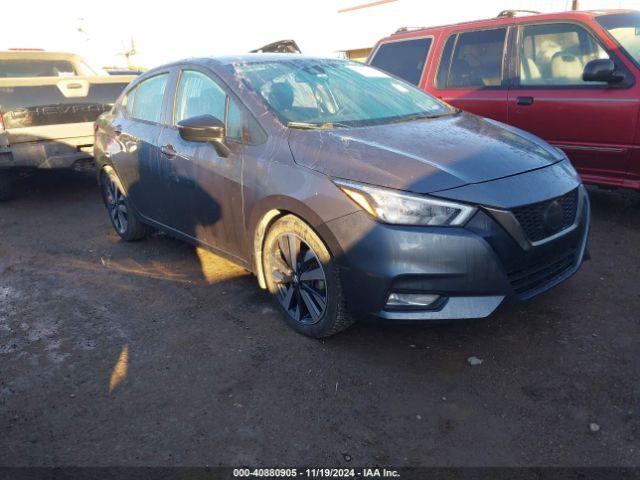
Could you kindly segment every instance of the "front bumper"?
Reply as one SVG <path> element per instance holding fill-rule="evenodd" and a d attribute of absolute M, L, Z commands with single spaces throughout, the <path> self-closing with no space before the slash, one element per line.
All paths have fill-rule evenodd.
<path fill-rule="evenodd" d="M 393 320 L 434 320 L 480 318 L 488 316 L 505 300 L 526 300 L 541 294 L 567 279 L 579 269 L 585 257 L 589 229 L 590 207 L 586 193 L 581 189 L 584 200 L 580 205 L 576 227 L 544 244 L 526 249 L 510 234 L 488 210 L 480 209 L 464 228 L 397 226 L 378 223 L 364 212 L 358 212 L 326 223 L 339 244 L 340 252 L 335 256 L 341 269 L 342 283 L 349 310 L 358 314 L 371 314 Z M 390 292 L 439 294 L 443 299 L 434 309 L 390 309 L 385 306 Z"/>

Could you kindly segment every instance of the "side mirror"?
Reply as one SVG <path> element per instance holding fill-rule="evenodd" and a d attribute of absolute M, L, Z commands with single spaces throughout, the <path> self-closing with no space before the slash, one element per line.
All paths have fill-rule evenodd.
<path fill-rule="evenodd" d="M 217 118 L 211 115 L 202 115 L 191 117 L 178 122 L 177 126 L 181 137 L 185 140 L 193 142 L 210 143 L 215 147 L 219 155 L 223 157 L 227 157 L 229 153 L 229 149 L 224 142 L 226 135 L 225 126 L 223 122 Z"/>
<path fill-rule="evenodd" d="M 589 62 L 585 65 L 583 73 L 583 80 L 588 81 L 614 83 L 618 83 L 625 79 L 623 75 L 616 73 L 615 69 L 615 65 L 613 61 L 609 59 L 597 59 Z"/>

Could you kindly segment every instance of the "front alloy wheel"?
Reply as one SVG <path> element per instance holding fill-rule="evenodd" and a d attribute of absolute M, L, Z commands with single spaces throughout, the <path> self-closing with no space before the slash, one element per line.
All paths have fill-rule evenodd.
<path fill-rule="evenodd" d="M 262 257 L 266 283 L 269 290 L 283 312 L 287 323 L 295 330 L 308 336 L 316 338 L 331 336 L 353 324 L 353 319 L 347 314 L 338 269 L 333 258 L 322 240 L 304 221 L 292 215 L 287 215 L 276 220 L 267 233 L 264 244 Z"/>
<path fill-rule="evenodd" d="M 278 298 L 285 311 L 296 321 L 305 324 L 313 324 L 319 322 L 327 307 L 327 293 L 325 272 L 317 256 L 310 246 L 293 233 L 286 233 L 279 236 L 273 245 L 270 254 L 273 267 L 271 274 L 273 280 L 278 286 Z"/>

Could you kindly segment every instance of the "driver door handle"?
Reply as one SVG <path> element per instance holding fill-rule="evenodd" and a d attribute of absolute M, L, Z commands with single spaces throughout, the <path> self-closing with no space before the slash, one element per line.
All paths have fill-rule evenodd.
<path fill-rule="evenodd" d="M 175 156 L 177 153 L 174 148 L 171 144 L 169 144 L 161 146 L 161 152 L 165 155 L 170 158 Z"/>

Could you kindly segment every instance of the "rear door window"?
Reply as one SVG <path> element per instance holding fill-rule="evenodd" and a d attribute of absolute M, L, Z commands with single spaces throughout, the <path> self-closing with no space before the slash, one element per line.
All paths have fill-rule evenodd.
<path fill-rule="evenodd" d="M 400 41 L 394 41 L 380 44 L 370 62 L 370 65 L 382 69 L 415 85 L 419 84 L 425 64 L 432 42 L 432 38 L 419 38 Z"/>
<path fill-rule="evenodd" d="M 477 88 L 498 87 L 502 86 L 503 76 L 504 48 L 506 36 L 506 28 L 485 30 L 460 33 L 449 38 L 445 46 L 437 77 L 437 88 Z"/>
<path fill-rule="evenodd" d="M 135 90 L 135 99 L 131 109 L 128 105 L 128 100 L 126 108 L 131 111 L 131 116 L 136 119 L 157 123 L 161 123 L 163 101 L 165 89 L 168 77 L 168 74 L 161 74 L 145 80 L 138 85 Z"/>

